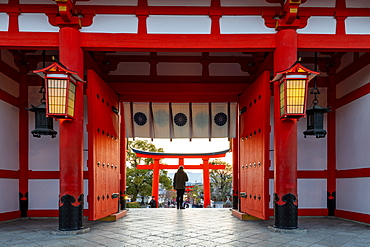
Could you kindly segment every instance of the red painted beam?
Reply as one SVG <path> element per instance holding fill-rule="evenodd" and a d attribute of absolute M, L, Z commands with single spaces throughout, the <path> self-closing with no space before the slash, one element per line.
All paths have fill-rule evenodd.
<path fill-rule="evenodd" d="M 219 51 L 268 52 L 275 49 L 275 34 L 120 34 L 98 33 L 82 33 L 81 41 L 81 45 L 85 50 L 106 51 L 200 51 Z M 362 51 L 370 49 L 369 35 L 338 35 L 306 34 L 298 34 L 298 48 L 302 51 Z M 57 49 L 59 44 L 57 32 L 22 32 L 18 33 L 12 32 L 0 32 L 0 46 L 4 48 L 19 49 L 17 48 L 38 49 Z"/>
<path fill-rule="evenodd" d="M 101 50 L 100 48 L 104 47 L 103 50 L 110 51 L 165 51 L 168 49 L 174 49 L 174 51 L 233 51 L 243 51 L 245 52 L 258 50 L 262 52 L 272 51 L 275 46 L 274 34 L 189 34 L 115 34 L 101 33 L 97 34 L 89 33 L 82 33 L 82 37 L 81 46 L 89 50 Z"/>
<path fill-rule="evenodd" d="M 6 221 L 14 219 L 20 218 L 21 214 L 21 212 L 19 211 L 12 211 L 10 212 L 0 213 L 0 222 L 2 221 Z"/>
<path fill-rule="evenodd" d="M 327 35 L 319 34 L 298 34 L 298 49 L 301 51 L 318 51 L 322 52 L 335 51 L 364 51 L 370 49 L 369 35 L 337 35 L 325 34 Z"/>
<path fill-rule="evenodd" d="M 10 170 L 0 169 L 0 178 L 17 179 L 19 179 L 19 171 L 17 170 Z"/>
<path fill-rule="evenodd" d="M 328 174 L 327 170 L 298 170 L 297 173 L 297 178 L 300 179 L 327 179 L 327 174 Z M 271 170 L 269 172 L 269 179 L 274 179 L 274 172 L 275 171 Z"/>
<path fill-rule="evenodd" d="M 205 7 L 201 6 L 200 7 L 196 6 L 179 8 L 178 6 L 149 6 L 145 5 L 131 6 L 112 6 L 96 5 L 90 4 L 92 5 L 78 5 L 74 7 L 78 13 L 89 13 L 93 12 L 96 14 L 135 14 L 139 11 L 143 11 L 148 12 L 152 15 L 209 15 L 209 12 L 219 11 L 224 15 L 261 15 L 263 11 L 276 11 L 278 12 L 282 10 L 281 6 L 245 7 L 240 6 L 236 7 L 229 7 L 213 5 Z M 368 16 L 368 11 L 364 8 L 346 8 L 342 4 L 336 8 L 317 8 L 300 6 L 299 11 L 309 12 L 310 15 L 315 16 L 334 16 L 337 10 L 344 10 L 348 11 L 350 16 Z M 56 12 L 56 4 L 20 4 L 10 4 L 4 4 L 0 6 L 0 12 L 6 12 L 6 9 L 10 7 L 18 7 L 21 13 L 40 13 L 40 10 L 49 10 L 55 8 Z M 281 2 L 280 0 L 275 2 Z"/>
<path fill-rule="evenodd" d="M 338 170 L 336 172 L 336 178 L 351 178 L 366 177 L 370 177 L 370 168 L 360 168 L 356 169 L 340 170 Z"/>
<path fill-rule="evenodd" d="M 356 212 L 354 212 L 343 210 L 336 209 L 336 215 L 337 217 L 342 218 L 353 220 L 361 222 L 370 223 L 370 216 L 369 214 L 365 214 Z"/>
<path fill-rule="evenodd" d="M 58 171 L 37 171 L 29 170 L 28 173 L 28 178 L 31 179 L 59 179 L 60 177 L 60 172 Z M 88 179 L 88 171 L 84 171 L 83 173 L 83 177 L 84 179 Z"/>
<path fill-rule="evenodd" d="M 0 32 L 0 47 L 4 48 L 19 49 L 23 48 L 32 49 L 46 50 L 53 49 L 57 49 L 59 45 L 59 32 Z"/>

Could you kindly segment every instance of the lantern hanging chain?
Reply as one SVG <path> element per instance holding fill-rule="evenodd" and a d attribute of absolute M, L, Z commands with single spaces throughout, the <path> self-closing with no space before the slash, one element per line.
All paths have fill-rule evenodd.
<path fill-rule="evenodd" d="M 314 94 L 314 98 L 312 102 L 315 106 L 316 105 L 319 103 L 318 97 L 318 94 L 320 94 L 320 92 L 318 88 L 317 87 L 317 77 L 315 77 L 314 80 L 314 86 L 311 91 L 310 94 Z M 315 71 L 317 71 L 317 52 L 315 52 Z"/>
<path fill-rule="evenodd" d="M 43 79 L 42 81 L 42 85 L 40 89 L 39 93 L 43 93 L 41 94 L 43 95 L 41 100 L 40 101 L 41 103 L 45 103 L 46 100 L 45 95 L 46 91 L 45 87 L 45 83 Z M 43 69 L 45 66 L 45 60 L 46 54 L 45 50 L 42 51 L 43 61 Z"/>

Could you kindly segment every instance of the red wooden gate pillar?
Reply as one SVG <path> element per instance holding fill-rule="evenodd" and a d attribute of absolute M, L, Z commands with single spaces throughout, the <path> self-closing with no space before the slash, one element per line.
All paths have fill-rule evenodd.
<path fill-rule="evenodd" d="M 83 128 L 84 106 L 83 102 L 84 98 L 83 86 L 82 82 L 77 82 L 76 86 L 75 105 L 74 117 L 73 120 L 60 120 L 59 131 L 59 140 L 60 184 L 59 219 L 59 230 L 77 230 L 82 228 L 82 223 L 84 203 L 83 176 Z M 71 70 L 76 71 L 81 78 L 83 78 L 83 52 L 80 46 L 80 33 L 78 29 L 70 27 L 61 27 L 59 33 L 59 58 L 61 63 Z"/>
<path fill-rule="evenodd" d="M 297 188 L 297 123 L 295 119 L 281 120 L 280 116 L 279 87 L 279 82 L 275 82 L 274 85 L 274 191 L 274 205 L 275 227 L 283 229 L 292 229 L 297 228 L 298 211 Z M 275 73 L 286 69 L 292 66 L 297 60 L 297 32 L 293 29 L 284 29 L 277 32 L 276 37 L 276 47 L 274 55 L 274 69 Z"/>
<path fill-rule="evenodd" d="M 232 182 L 233 186 L 233 209 L 238 209 L 238 204 L 239 184 L 239 147 L 239 138 L 233 138 L 232 140 L 232 144 L 233 164 L 233 178 Z M 239 135 L 237 134 L 236 136 L 238 137 Z"/>
<path fill-rule="evenodd" d="M 159 159 L 154 159 L 153 170 L 152 190 L 152 196 L 156 197 L 155 198 L 156 203 L 156 207 L 158 207 L 159 185 L 159 178 L 160 168 Z"/>
<path fill-rule="evenodd" d="M 209 159 L 202 159 L 203 161 L 203 183 L 204 189 L 203 194 L 204 192 L 204 203 L 203 207 L 206 208 L 209 206 L 210 206 L 210 180 L 209 163 Z"/>

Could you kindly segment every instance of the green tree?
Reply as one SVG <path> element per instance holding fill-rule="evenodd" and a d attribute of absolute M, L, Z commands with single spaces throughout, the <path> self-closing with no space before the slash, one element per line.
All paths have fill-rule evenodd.
<path fill-rule="evenodd" d="M 137 157 L 135 153 L 129 148 L 126 159 L 129 163 L 127 166 L 126 174 L 127 194 L 131 196 L 132 200 L 136 202 L 138 195 L 145 196 L 150 196 L 152 192 L 152 186 L 153 170 L 146 170 L 137 169 L 137 165 L 147 165 L 153 163 L 153 159 L 149 158 L 145 158 Z M 145 151 L 156 152 L 164 152 L 163 148 L 156 148 L 154 144 L 151 143 L 146 140 L 138 140 L 134 141 L 128 141 L 128 146 Z M 172 180 L 167 176 L 168 172 L 164 170 L 160 170 L 160 184 L 163 188 L 167 190 L 171 189 Z"/>
<path fill-rule="evenodd" d="M 231 195 L 232 183 L 232 165 L 218 159 L 216 159 L 212 161 L 211 160 L 210 164 L 219 165 L 226 165 L 225 169 L 215 169 L 210 172 L 211 188 L 211 199 L 216 198 L 217 201 L 221 201 L 227 198 L 225 197 Z"/>

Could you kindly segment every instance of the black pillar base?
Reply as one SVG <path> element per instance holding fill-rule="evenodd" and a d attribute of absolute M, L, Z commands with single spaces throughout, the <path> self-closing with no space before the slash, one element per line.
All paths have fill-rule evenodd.
<path fill-rule="evenodd" d="M 296 196 L 290 193 L 287 194 L 282 197 L 283 205 L 279 205 L 277 202 L 280 200 L 277 194 L 275 192 L 274 194 L 274 205 L 275 223 L 274 227 L 281 229 L 294 229 L 298 228 L 298 206 L 293 203 L 297 201 L 297 200 Z"/>
<path fill-rule="evenodd" d="M 80 205 L 76 206 L 71 205 L 77 200 L 72 196 L 68 194 L 67 194 L 62 196 L 60 200 L 63 205 L 59 207 L 59 230 L 63 231 L 67 231 L 78 230 L 83 228 L 82 223 L 83 216 L 84 198 L 84 194 L 81 194 L 78 199 L 79 204 Z"/>
<path fill-rule="evenodd" d="M 28 213 L 28 192 L 27 192 L 23 195 L 20 191 L 19 193 L 19 203 L 21 215 L 21 217 L 27 217 Z"/>
<path fill-rule="evenodd" d="M 335 191 L 331 193 L 329 192 L 327 192 L 327 202 L 328 216 L 335 216 L 336 204 L 336 193 Z"/>

